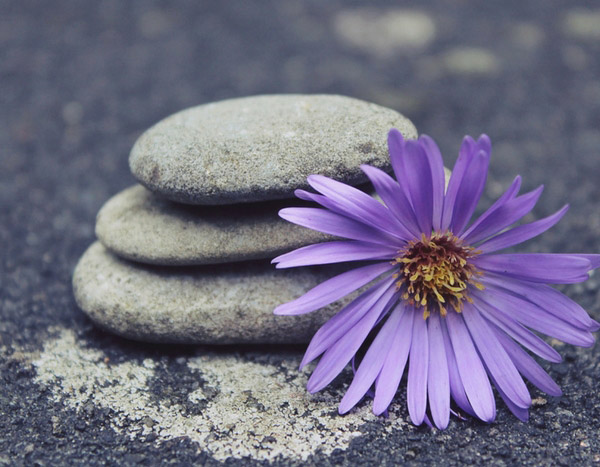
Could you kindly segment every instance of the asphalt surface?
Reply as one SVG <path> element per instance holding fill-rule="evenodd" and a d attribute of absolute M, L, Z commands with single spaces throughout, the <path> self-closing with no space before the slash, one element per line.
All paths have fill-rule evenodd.
<path fill-rule="evenodd" d="M 86 2 L 0 1 L 0 372 L 0 465 L 203 464 L 251 465 L 256 464 L 381 465 L 405 462 L 414 464 L 585 465 L 600 463 L 600 344 L 588 350 L 556 343 L 565 362 L 547 367 L 565 394 L 554 399 L 532 389 L 535 400 L 529 423 L 519 423 L 499 401 L 498 419 L 493 425 L 454 419 L 445 432 L 409 426 L 388 430 L 384 421 L 375 420 L 359 427 L 361 434 L 333 451 L 315 448 L 304 458 L 280 456 L 272 458 L 215 455 L 210 439 L 201 443 L 187 436 L 162 436 L 133 429 L 141 422 L 123 417 L 117 430 L 113 422 L 119 415 L 117 405 L 68 403 L 76 394 L 43 380 L 43 357 L 58 334 L 70 332 L 107 365 L 140 365 L 148 360 L 158 363 L 147 385 L 152 400 L 180 405 L 183 412 L 203 409 L 186 405 L 185 395 L 204 383 L 181 362 L 191 355 L 209 354 L 215 350 L 149 346 L 116 338 L 94 327 L 77 307 L 71 294 L 71 274 L 78 259 L 92 241 L 95 215 L 106 199 L 135 182 L 126 165 L 129 150 L 140 132 L 171 113 L 190 106 L 226 98 L 265 93 L 339 93 L 386 105 L 407 114 L 419 131 L 435 137 L 451 167 L 463 134 L 489 134 L 494 147 L 485 204 L 490 202 L 518 173 L 523 176 L 523 190 L 547 186 L 534 215 L 541 218 L 570 202 L 570 212 L 555 229 L 523 247 L 523 251 L 600 252 L 600 10 L 590 10 L 586 1 L 555 1 L 451 2 L 428 0 L 419 3 L 410 28 L 387 10 L 387 2 L 369 2 L 370 12 L 359 2 L 278 1 Z M 600 320 L 600 274 L 584 284 L 563 289 Z M 219 352 L 240 354 L 259 351 L 273 366 L 301 354 L 302 349 L 228 349 Z M 407 419 L 404 396 L 398 396 L 398 415 Z M 348 374 L 337 383 L 341 387 L 349 381 Z M 96 390 L 79 385 L 78 393 Z M 392 22 L 391 32 L 382 17 Z"/>

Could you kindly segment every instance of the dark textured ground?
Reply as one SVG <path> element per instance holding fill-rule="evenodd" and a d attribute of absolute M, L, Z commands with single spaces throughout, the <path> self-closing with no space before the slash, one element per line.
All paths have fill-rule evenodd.
<path fill-rule="evenodd" d="M 409 116 L 420 131 L 436 137 L 450 166 L 463 134 L 488 133 L 495 144 L 487 201 L 520 172 L 526 190 L 544 182 L 547 188 L 535 212 L 541 218 L 569 201 L 571 209 L 563 223 L 530 245 L 529 251 L 600 252 L 600 10 L 577 16 L 577 3 L 584 9 L 590 2 L 556 1 L 453 2 L 426 0 L 417 7 L 435 23 L 435 36 L 430 43 L 390 51 L 381 45 L 369 50 L 351 45 L 334 27 L 342 12 L 360 6 L 359 2 L 277 1 L 132 2 L 6 1 L 0 1 L 0 317 L 0 465 L 188 464 L 194 462 L 216 464 L 207 448 L 182 437 L 158 443 L 152 435 L 130 438 L 111 429 L 112 409 L 90 406 L 78 411 L 55 400 L 49 389 L 35 382 L 31 358 L 58 329 L 70 329 L 114 363 L 152 358 L 162 362 L 150 388 L 156 398 L 177 399 L 178 390 L 196 384 L 188 371 L 177 364 L 177 357 L 191 350 L 148 347 L 115 338 L 95 329 L 77 308 L 71 295 L 70 276 L 79 256 L 92 241 L 95 213 L 110 196 L 134 182 L 127 168 L 127 153 L 140 132 L 168 114 L 189 106 L 230 97 L 273 92 L 342 93 L 393 107 Z M 316 464 L 390 464 L 398 462 L 433 464 L 600 464 L 600 395 L 600 345 L 588 350 L 559 345 L 566 361 L 549 369 L 564 391 L 564 396 L 533 407 L 529 424 L 518 422 L 501 403 L 496 424 L 454 420 L 446 432 L 411 427 L 386 435 L 380 422 L 361 428 L 364 434 L 328 456 L 315 452 L 307 461 Z M 600 277 L 597 273 L 588 283 L 567 290 L 600 320 Z M 462 68 L 454 48 L 477 47 L 480 52 Z M 250 459 L 229 459 L 228 465 L 252 464 Z M 355 31 L 359 42 L 366 34 Z M 397 413 L 406 418 L 404 406 Z"/>

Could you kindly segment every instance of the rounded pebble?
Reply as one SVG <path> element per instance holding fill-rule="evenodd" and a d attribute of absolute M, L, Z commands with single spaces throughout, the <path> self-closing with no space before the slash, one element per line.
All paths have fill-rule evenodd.
<path fill-rule="evenodd" d="M 169 199 L 188 204 L 217 205 L 291 198 L 296 188 L 308 188 L 306 177 L 312 174 L 322 174 L 353 185 L 368 181 L 360 169 L 360 164 L 369 164 L 390 171 L 387 143 L 387 134 L 391 128 L 398 128 L 405 138 L 417 138 L 417 133 L 413 123 L 396 111 L 357 99 L 335 95 L 298 95 L 290 94 L 257 96 L 227 100 L 186 109 L 161 121 L 142 134 L 131 151 L 129 162 L 133 174 L 147 188 Z"/>
<path fill-rule="evenodd" d="M 308 342 L 316 330 L 354 296 L 349 296 L 318 311 L 298 316 L 277 316 L 272 313 L 276 306 L 294 299 L 325 280 L 344 271 L 343 267 L 300 268 L 287 270 L 277 270 L 270 264 L 262 262 L 248 262 L 206 267 L 161 267 L 144 265 L 117 258 L 96 241 L 84 254 L 76 267 L 73 278 L 74 295 L 79 306 L 93 321 L 109 331 L 127 338 L 148 342 L 190 344 L 214 344 L 271 343 L 288 344 Z"/>
<path fill-rule="evenodd" d="M 193 206 L 174 203 L 157 197 L 142 186 L 136 185 L 117 194 L 104 205 L 97 216 L 96 235 L 107 248 L 124 258 L 145 263 L 161 265 L 192 265 L 221 263 L 255 259 L 271 258 L 288 251 L 310 244 L 334 239 L 334 237 L 289 223 L 278 216 L 280 208 L 302 204 L 298 199 L 248 204 L 221 206 Z"/>

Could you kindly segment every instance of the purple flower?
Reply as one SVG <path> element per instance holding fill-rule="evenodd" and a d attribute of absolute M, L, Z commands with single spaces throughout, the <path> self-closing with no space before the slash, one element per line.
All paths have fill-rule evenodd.
<path fill-rule="evenodd" d="M 297 197 L 318 203 L 325 209 L 304 207 L 282 209 L 279 216 L 296 224 L 347 239 L 306 246 L 273 259 L 279 268 L 357 261 L 369 262 L 323 282 L 296 300 L 276 307 L 276 315 L 297 315 L 317 310 L 372 282 L 368 288 L 318 330 L 309 345 L 300 368 L 321 356 L 306 386 L 311 394 L 324 388 L 352 361 L 367 339 L 371 341 L 338 408 L 342 415 L 352 409 L 374 387 L 373 413 L 386 413 L 407 367 L 407 409 L 413 424 L 429 423 L 429 416 L 440 430 L 448 426 L 452 398 L 458 408 L 488 423 L 494 420 L 496 412 L 492 383 L 513 414 L 526 422 L 532 399 L 523 378 L 550 395 L 559 396 L 562 391 L 530 354 L 552 362 L 561 362 L 560 354 L 537 335 L 535 331 L 584 348 L 594 344 L 593 332 L 600 328 L 579 305 L 547 284 L 566 284 L 586 281 L 589 271 L 600 266 L 600 255 L 570 254 L 497 254 L 501 250 L 538 236 L 558 222 L 569 206 L 544 219 L 510 228 L 533 209 L 544 187 L 519 195 L 521 180 L 518 175 L 505 193 L 475 221 L 468 225 L 485 186 L 491 150 L 490 139 L 484 134 L 476 141 L 466 136 L 446 190 L 443 163 L 439 148 L 429 136 L 421 136 L 418 141 L 404 141 L 398 130 L 391 130 L 388 139 L 390 157 L 397 181 L 379 169 L 367 165 L 361 166 L 383 203 L 357 189 L 317 174 L 308 178 L 309 183 L 320 195 L 297 189 Z"/>

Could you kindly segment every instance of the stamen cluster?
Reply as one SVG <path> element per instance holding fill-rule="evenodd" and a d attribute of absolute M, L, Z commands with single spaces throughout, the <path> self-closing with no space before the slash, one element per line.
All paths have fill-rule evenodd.
<path fill-rule="evenodd" d="M 398 280 L 396 286 L 398 290 L 403 290 L 402 299 L 414 306 L 423 308 L 423 318 L 427 319 L 431 311 L 438 311 L 442 316 L 446 316 L 449 306 L 460 314 L 464 300 L 473 303 L 467 292 L 468 283 L 482 290 L 483 286 L 474 280 L 474 276 L 482 274 L 468 260 L 480 253 L 473 248 L 462 245 L 462 241 L 451 233 L 436 233 L 427 238 L 423 233 L 420 241 L 411 241 L 399 254 L 393 261 L 401 266 L 396 276 Z"/>

